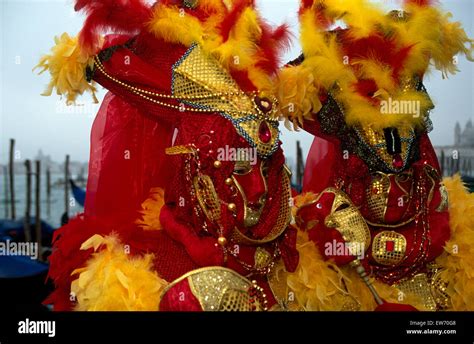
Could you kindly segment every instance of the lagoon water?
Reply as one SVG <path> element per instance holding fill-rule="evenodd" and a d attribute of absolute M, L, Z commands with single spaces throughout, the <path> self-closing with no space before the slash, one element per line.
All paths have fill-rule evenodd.
<path fill-rule="evenodd" d="M 64 174 L 51 174 L 51 199 L 48 207 L 46 188 L 46 175 L 42 174 L 40 183 L 41 193 L 41 201 L 40 206 L 41 214 L 41 218 L 56 228 L 60 226 L 62 214 L 65 212 L 64 191 L 64 184 L 59 182 L 64 178 Z M 26 197 L 26 176 L 22 174 L 15 174 L 15 197 L 16 219 L 23 218 L 25 213 Z M 10 204 L 7 204 L 7 209 L 6 211 L 5 192 L 5 176 L 0 174 L 0 219 L 10 218 Z M 74 215 L 83 211 L 83 208 L 74 200 L 71 189 L 69 186 L 69 218 L 73 217 Z M 32 175 L 31 209 L 29 214 L 35 217 L 35 181 Z M 7 197 L 9 200 L 9 193 Z"/>

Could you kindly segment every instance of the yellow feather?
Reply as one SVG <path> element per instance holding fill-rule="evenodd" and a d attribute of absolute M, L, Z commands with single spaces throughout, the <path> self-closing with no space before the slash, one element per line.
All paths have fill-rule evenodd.
<path fill-rule="evenodd" d="M 200 22 L 197 18 L 180 11 L 177 6 L 170 7 L 160 4 L 155 7 L 153 17 L 148 26 L 150 31 L 167 42 L 178 43 L 189 46 L 193 43 L 202 43 L 204 34 L 203 28 Z"/>
<path fill-rule="evenodd" d="M 470 311 L 474 310 L 474 275 L 474 267 L 472 263 L 474 260 L 474 217 L 465 215 L 474 213 L 474 194 L 468 192 L 465 187 L 459 175 L 449 178 L 445 178 L 443 181 L 448 191 L 449 197 L 449 205 L 451 236 L 445 247 L 445 251 L 441 256 L 436 259 L 436 263 L 444 269 L 442 273 L 442 279 L 448 282 L 447 292 L 451 299 L 451 305 L 450 310 L 459 311 Z"/>
<path fill-rule="evenodd" d="M 90 92 L 96 104 L 98 101 L 95 95 L 96 90 L 95 83 L 88 83 L 86 79 L 86 67 L 93 67 L 93 56 L 81 51 L 77 37 L 70 37 L 67 33 L 63 33 L 60 37 L 55 37 L 55 46 L 51 48 L 51 54 L 43 56 L 35 68 L 41 68 L 40 74 L 45 71 L 49 71 L 51 78 L 49 85 L 42 95 L 46 96 L 50 96 L 55 88 L 57 94 L 65 96 L 68 105 L 74 104 L 78 96 L 86 92 Z"/>
<path fill-rule="evenodd" d="M 216 56 L 223 65 L 227 67 L 231 67 L 237 70 L 244 70 L 254 64 L 254 57 L 259 48 L 256 44 L 261 36 L 261 29 L 258 22 L 257 12 L 248 6 L 243 12 L 230 32 L 229 39 L 211 52 Z"/>
<path fill-rule="evenodd" d="M 379 89 L 383 89 L 389 92 L 394 92 L 396 88 L 395 80 L 392 78 L 393 69 L 386 65 L 381 64 L 379 61 L 372 59 L 354 59 L 352 62 L 353 65 L 357 65 L 360 69 L 360 73 L 358 76 L 359 79 L 373 79 L 376 83 Z"/>
<path fill-rule="evenodd" d="M 314 2 L 313 8 L 305 10 L 300 16 L 301 28 L 301 42 L 305 58 L 299 69 L 313 75 L 312 81 L 307 75 L 297 77 L 296 70 L 280 72 L 279 84 L 283 83 L 287 80 L 297 80 L 301 85 L 289 87 L 285 85 L 276 86 L 283 109 L 282 114 L 297 126 L 301 126 L 302 119 L 311 117 L 309 113 L 318 111 L 318 106 L 311 110 L 312 99 L 316 93 L 330 92 L 345 110 L 346 122 L 350 125 L 370 126 L 376 129 L 407 124 L 418 126 L 423 124 L 425 115 L 433 106 L 429 98 L 423 92 L 414 90 L 404 90 L 402 85 L 393 79 L 391 66 L 384 65 L 374 57 L 354 59 L 345 63 L 335 34 L 325 32 L 316 19 L 316 9 L 321 10 L 318 5 L 324 5 L 324 15 L 331 19 L 341 19 L 348 25 L 347 34 L 351 37 L 357 39 L 373 35 L 384 35 L 388 39 L 392 39 L 398 48 L 412 47 L 400 74 L 403 79 L 426 73 L 431 60 L 435 67 L 443 72 L 444 76 L 457 70 L 454 55 L 462 53 L 471 61 L 474 41 L 468 38 L 459 23 L 450 23 L 451 14 L 443 14 L 436 7 L 407 5 L 405 9 L 409 14 L 402 19 L 387 15 L 377 7 L 364 0 L 320 0 Z M 378 88 L 375 96 L 384 102 L 379 106 L 374 105 L 367 99 L 361 96 L 354 87 L 356 82 L 363 79 L 374 80 Z M 308 79 L 313 87 L 317 87 L 317 91 L 305 92 L 297 98 L 294 90 L 308 89 Z M 381 109 L 388 100 L 399 106 Z M 288 113 L 285 108 L 295 103 L 295 113 Z"/>
<path fill-rule="evenodd" d="M 101 251 L 94 253 L 92 258 L 88 260 L 86 267 L 74 271 L 72 275 L 78 275 L 77 279 L 72 282 L 71 291 L 76 298 L 77 302 L 76 310 L 81 311 L 158 311 L 161 291 L 166 287 L 167 282 L 160 278 L 153 270 L 153 255 L 149 254 L 142 257 L 131 257 L 126 254 L 124 247 L 114 235 L 105 237 L 95 235 L 81 246 L 82 251 L 93 247 L 96 252 L 99 247 L 105 247 Z"/>
<path fill-rule="evenodd" d="M 170 7 L 162 5 L 156 6 L 153 17 L 149 24 L 149 29 L 152 33 L 168 42 L 177 43 L 189 46 L 193 43 L 197 43 L 201 45 L 204 51 L 215 57 L 226 69 L 248 71 L 250 80 L 259 89 L 267 90 L 272 89 L 270 75 L 256 66 L 262 59 L 260 49 L 257 44 L 260 39 L 262 32 L 259 22 L 257 11 L 251 6 L 246 7 L 231 30 L 228 40 L 224 42 L 218 28 L 231 2 L 225 4 L 227 9 L 223 5 L 222 1 L 208 0 L 197 3 L 201 9 L 207 9 L 211 15 L 203 22 L 192 16 L 181 12 L 177 6 Z"/>
<path fill-rule="evenodd" d="M 324 0 L 323 3 L 327 6 L 326 13 L 330 18 L 343 20 L 351 29 L 350 32 L 351 37 L 358 39 L 366 37 L 372 34 L 380 26 L 384 26 L 388 20 L 381 8 L 364 0 Z"/>
<path fill-rule="evenodd" d="M 319 100 L 318 91 L 319 88 L 314 79 L 313 75 L 309 69 L 302 66 L 285 68 L 278 74 L 278 79 L 275 83 L 275 89 L 274 93 L 277 94 L 280 104 L 280 110 L 283 116 L 295 120 L 296 124 L 295 128 L 303 126 L 303 119 L 312 119 L 312 114 L 317 112 L 321 109 L 322 105 Z"/>

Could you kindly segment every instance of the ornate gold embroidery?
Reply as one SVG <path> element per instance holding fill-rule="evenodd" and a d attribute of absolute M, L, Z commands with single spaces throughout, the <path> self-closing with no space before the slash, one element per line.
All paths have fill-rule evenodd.
<path fill-rule="evenodd" d="M 383 131 L 379 130 L 375 130 L 368 126 L 362 127 L 358 127 L 357 132 L 359 136 L 377 155 L 387 166 L 392 167 L 394 157 L 387 152 L 386 145 L 385 137 Z M 407 125 L 401 125 L 397 127 L 401 141 L 401 152 L 400 156 L 404 163 L 407 161 L 411 148 L 411 143 L 412 145 L 414 135 L 414 131 L 412 127 Z"/>
<path fill-rule="evenodd" d="M 254 256 L 254 260 L 255 262 L 254 267 L 257 269 L 263 269 L 267 267 L 272 263 L 273 259 L 272 255 L 266 250 L 264 248 L 258 247 L 257 246 Z"/>
<path fill-rule="evenodd" d="M 428 266 L 428 270 L 430 274 L 430 282 L 431 292 L 439 309 L 446 309 L 451 305 L 451 301 L 450 297 L 447 292 L 448 281 L 442 278 L 442 274 L 443 270 L 441 267 L 434 263 L 429 263 Z"/>
<path fill-rule="evenodd" d="M 371 214 L 371 218 L 375 220 L 380 223 L 385 223 L 385 216 L 387 209 L 388 200 L 389 194 L 391 187 L 391 183 L 389 175 L 381 172 L 376 172 L 373 176 L 371 182 L 368 187 L 366 191 L 367 201 L 367 205 Z"/>
<path fill-rule="evenodd" d="M 447 189 L 445 185 L 441 183 L 439 190 L 441 196 L 441 200 L 439 205 L 436 209 L 437 212 L 444 212 L 448 210 L 449 202 L 449 198 Z"/>
<path fill-rule="evenodd" d="M 435 311 L 437 307 L 435 300 L 432 295 L 429 281 L 427 276 L 424 272 L 416 275 L 412 278 L 403 280 L 393 286 L 395 287 L 405 294 L 413 296 L 419 299 L 421 302 L 428 310 Z"/>
<path fill-rule="evenodd" d="M 198 45 L 194 45 L 186 53 L 173 67 L 173 77 L 172 86 L 173 96 L 181 97 L 185 103 L 193 107 L 213 110 L 231 121 L 239 134 L 245 138 L 262 156 L 270 156 L 278 147 L 279 134 L 277 116 L 278 110 L 276 97 L 261 98 L 255 94 L 251 95 L 244 93 L 230 75 L 219 63 L 215 58 L 206 54 Z M 263 127 L 270 135 L 262 139 L 260 131 Z"/>
<path fill-rule="evenodd" d="M 193 178 L 193 184 L 197 200 L 202 210 L 208 219 L 211 223 L 219 224 L 221 215 L 220 206 L 220 201 L 218 196 L 216 192 L 211 178 L 207 175 L 200 175 Z"/>
<path fill-rule="evenodd" d="M 196 151 L 194 147 L 187 145 L 182 145 L 178 146 L 175 146 L 169 147 L 165 149 L 165 153 L 168 155 L 172 155 L 189 154 L 196 154 Z"/>
<path fill-rule="evenodd" d="M 232 270 L 221 267 L 207 267 L 191 271 L 171 283 L 162 293 L 162 297 L 176 284 L 186 279 L 194 296 L 198 299 L 204 311 L 250 311 L 254 310 L 259 311 L 266 310 L 266 299 L 262 289 L 254 283 Z"/>
<path fill-rule="evenodd" d="M 375 261 L 380 264 L 385 265 L 396 265 L 400 263 L 405 256 L 407 243 L 405 237 L 401 234 L 394 231 L 382 231 L 375 236 L 372 243 L 372 255 Z"/>

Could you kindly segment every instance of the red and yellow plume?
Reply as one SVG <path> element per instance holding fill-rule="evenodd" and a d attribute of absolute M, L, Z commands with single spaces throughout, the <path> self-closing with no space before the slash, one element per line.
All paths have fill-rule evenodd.
<path fill-rule="evenodd" d="M 394 11 L 387 15 L 382 9 L 366 0 L 302 0 L 300 9 L 301 43 L 305 59 L 300 66 L 289 68 L 281 72 L 278 90 L 283 108 L 289 109 L 284 115 L 294 120 L 296 125 L 301 124 L 303 118 L 311 118 L 322 106 L 318 99 L 310 101 L 302 97 L 302 89 L 308 98 L 339 89 L 333 95 L 345 108 L 346 121 L 350 125 L 369 125 L 375 128 L 380 128 L 397 125 L 401 122 L 408 122 L 414 125 L 423 123 L 423 116 L 414 116 L 410 113 L 387 113 L 382 116 L 380 110 L 380 103 L 388 98 L 399 101 L 415 101 L 420 103 L 421 113 L 425 113 L 432 105 L 425 93 L 406 87 L 406 82 L 416 76 L 421 77 L 432 67 L 439 70 L 446 76 L 457 71 L 455 56 L 462 53 L 472 62 L 473 40 L 469 39 L 459 23 L 450 21 L 451 14 L 443 12 L 429 0 L 406 0 L 403 4 L 403 11 Z M 328 25 L 337 21 L 344 22 L 345 28 L 328 31 Z"/>
<path fill-rule="evenodd" d="M 249 79 L 260 90 L 271 90 L 271 80 L 280 65 L 279 54 L 289 45 L 289 34 L 286 24 L 273 29 L 260 17 L 255 7 L 254 0 L 202 0 L 195 2 L 179 0 L 162 0 L 150 6 L 145 0 L 75 0 L 75 11 L 85 11 L 87 17 L 78 38 L 63 35 L 56 40 L 56 45 L 49 55 L 45 55 L 38 66 L 51 73 L 51 81 L 45 94 L 49 95 L 56 88 L 57 93 L 67 95 L 68 103 L 73 103 L 78 95 L 88 91 L 94 93 L 96 89 L 85 80 L 85 68 L 92 64 L 93 57 L 101 49 L 102 35 L 106 32 L 134 35 L 144 31 L 148 31 L 166 42 L 182 44 L 188 46 L 198 42 L 207 53 L 215 56 L 224 67 L 237 72 L 246 71 Z"/>

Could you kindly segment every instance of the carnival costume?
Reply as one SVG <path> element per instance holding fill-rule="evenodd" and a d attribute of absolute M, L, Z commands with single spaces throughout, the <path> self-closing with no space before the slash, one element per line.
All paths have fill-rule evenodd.
<path fill-rule="evenodd" d="M 302 55 L 281 71 L 278 91 L 280 103 L 287 120 L 316 136 L 308 157 L 304 178 L 303 194 L 295 200 L 295 217 L 299 228 L 298 243 L 300 263 L 295 273 L 280 273 L 279 278 L 286 279 L 299 304 L 307 310 L 474 310 L 474 269 L 472 263 L 474 256 L 474 196 L 467 193 L 458 176 L 443 181 L 435 152 L 428 136 L 431 126 L 429 114 L 433 104 L 422 82 L 425 74 L 432 68 L 440 70 L 444 76 L 456 72 L 457 54 L 464 54 L 472 61 L 472 43 L 458 22 L 450 22 L 450 16 L 426 0 L 404 1 L 403 10 L 387 14 L 366 0 L 303 0 L 300 9 Z M 336 22 L 346 26 L 328 30 Z"/>
<path fill-rule="evenodd" d="M 275 265 L 293 272 L 299 262 L 296 247 L 296 231 L 290 224 L 291 215 L 289 174 L 280 144 L 277 116 L 278 105 L 271 93 L 273 77 L 279 64 L 278 54 L 288 42 L 286 25 L 273 29 L 260 18 L 252 1 L 198 0 L 162 0 L 151 6 L 140 0 L 116 1 L 76 0 L 75 9 L 85 11 L 87 18 L 78 38 L 64 34 L 58 37 L 50 55 L 43 57 L 39 66 L 51 73 L 52 79 L 46 94 L 55 89 L 71 103 L 83 92 L 96 93 L 96 82 L 109 90 L 93 124 L 85 211 L 56 232 L 50 272 L 57 288 L 47 301 L 57 310 L 262 310 L 288 307 L 285 303 L 286 285 L 272 285 L 270 272 Z M 99 34 L 106 29 L 114 32 L 104 37 Z"/>

